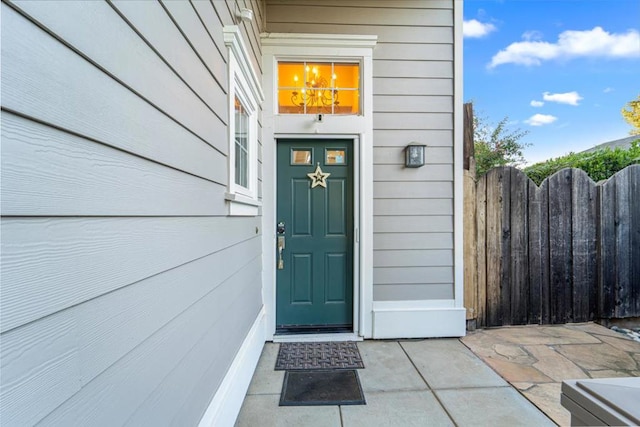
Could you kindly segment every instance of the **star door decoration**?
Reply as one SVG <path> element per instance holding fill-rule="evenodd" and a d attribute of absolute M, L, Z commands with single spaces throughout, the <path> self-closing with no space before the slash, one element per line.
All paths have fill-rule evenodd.
<path fill-rule="evenodd" d="M 314 188 L 319 185 L 325 188 L 327 187 L 326 180 L 330 175 L 330 173 L 323 173 L 320 167 L 320 163 L 317 163 L 317 167 L 313 173 L 308 173 L 307 175 L 311 180 L 311 188 Z"/>

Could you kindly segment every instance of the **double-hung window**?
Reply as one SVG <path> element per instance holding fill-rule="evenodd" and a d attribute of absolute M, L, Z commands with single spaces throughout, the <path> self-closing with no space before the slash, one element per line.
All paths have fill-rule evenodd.
<path fill-rule="evenodd" d="M 229 88 L 228 92 L 229 106 L 229 155 L 229 165 L 228 186 L 226 196 L 229 206 L 229 215 L 257 215 L 260 202 L 258 195 L 258 122 L 259 105 L 263 102 L 264 97 L 259 80 L 253 68 L 249 54 L 242 39 L 241 32 L 237 26 L 229 26 L 224 28 L 225 43 L 228 48 L 229 56 L 228 64 L 229 68 Z"/>

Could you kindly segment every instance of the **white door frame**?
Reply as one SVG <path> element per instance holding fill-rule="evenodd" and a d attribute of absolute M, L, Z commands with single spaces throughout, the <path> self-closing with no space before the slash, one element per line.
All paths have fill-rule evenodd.
<path fill-rule="evenodd" d="M 354 330 L 353 339 L 372 338 L 373 274 L 373 134 L 372 53 L 378 36 L 291 34 L 270 33 L 262 35 L 263 57 L 263 86 L 265 90 L 265 101 L 262 114 L 262 173 L 263 283 L 263 299 L 266 311 L 266 340 L 273 340 L 275 332 L 276 238 L 276 140 L 280 138 L 324 138 L 329 139 L 338 138 L 353 139 L 356 161 L 354 171 L 354 288 Z M 282 59 L 315 61 L 350 60 L 359 61 L 361 68 L 361 115 L 326 115 L 322 123 L 316 122 L 315 115 L 281 115 L 277 113 L 276 94 L 277 62 Z M 328 339 L 338 338 L 332 335 L 322 337 Z"/>

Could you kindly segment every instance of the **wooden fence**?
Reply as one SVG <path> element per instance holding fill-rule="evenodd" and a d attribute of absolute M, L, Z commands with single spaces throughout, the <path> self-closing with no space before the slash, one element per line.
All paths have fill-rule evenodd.
<path fill-rule="evenodd" d="M 465 272 L 465 301 L 469 320 L 475 319 L 477 326 L 491 326 L 529 324 L 549 324 L 640 316 L 640 164 L 625 169 L 603 183 L 597 185 L 580 169 L 564 169 L 545 180 L 539 188 L 517 168 L 503 167 L 493 169 L 477 181 L 473 195 L 467 180 L 465 240 L 465 259 L 469 268 Z"/>

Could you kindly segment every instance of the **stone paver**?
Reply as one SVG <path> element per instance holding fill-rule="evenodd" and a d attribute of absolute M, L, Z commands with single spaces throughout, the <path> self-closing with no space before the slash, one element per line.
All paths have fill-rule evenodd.
<path fill-rule="evenodd" d="M 366 393 L 367 406 L 341 406 L 343 423 L 344 427 L 359 427 L 386 426 L 390 427 L 405 426 L 453 426 L 452 421 L 438 402 L 431 391 L 407 391 L 403 392 L 376 392 Z"/>
<path fill-rule="evenodd" d="M 620 334 L 616 337 L 603 336 L 599 338 L 604 342 L 615 347 L 620 350 L 640 354 L 640 342 L 635 341 L 628 339 L 624 338 L 622 338 Z"/>
<path fill-rule="evenodd" d="M 394 341 L 367 341 L 357 344 L 366 369 L 359 370 L 359 375 L 362 387 L 365 392 L 372 391 L 413 390 L 426 390 L 428 385 L 421 379 L 412 363 L 406 355 L 398 342 Z"/>
<path fill-rule="evenodd" d="M 558 345 L 557 350 L 563 355 L 584 369 L 591 370 L 600 370 L 604 369 L 621 370 L 633 370 L 637 367 L 636 363 L 628 353 L 618 349 L 608 344 L 602 344 L 586 346 L 576 345 Z"/>
<path fill-rule="evenodd" d="M 406 341 L 401 344 L 431 389 L 467 387 L 481 387 L 502 386 L 506 385 L 505 381 L 456 339 L 429 339 L 418 341 Z"/>
<path fill-rule="evenodd" d="M 493 358 L 485 358 L 484 361 L 503 377 L 506 380 L 510 382 L 551 382 L 553 380 L 537 369 L 531 366 L 519 364 L 515 362 L 511 362 Z"/>
<path fill-rule="evenodd" d="M 278 404 L 280 397 L 279 395 L 247 395 L 235 425 L 238 427 L 289 427 L 294 426 L 317 427 L 340 427 L 341 423 L 339 406 L 292 406 L 280 407 Z"/>
<path fill-rule="evenodd" d="M 521 327 L 505 327 L 497 329 L 488 330 L 493 335 L 506 341 L 520 345 L 527 345 L 546 344 L 550 345 L 557 344 L 572 344 L 601 343 L 598 339 L 586 332 L 578 330 L 554 326 L 539 326 L 533 327 L 523 326 Z"/>
<path fill-rule="evenodd" d="M 574 379 L 589 378 L 588 375 L 572 362 L 560 354 L 556 352 L 553 347 L 545 345 L 534 345 L 523 347 L 538 361 L 532 365 L 541 372 L 556 381 L 561 381 L 568 378 Z"/>
<path fill-rule="evenodd" d="M 269 343 L 265 343 L 263 350 L 247 394 L 275 394 L 279 395 L 281 393 L 284 375 L 285 371 L 275 371 L 274 368 L 279 348 L 279 344 Z"/>
<path fill-rule="evenodd" d="M 507 427 L 518 426 L 553 426 L 551 420 L 533 406 L 512 387 L 493 387 L 491 388 L 484 388 L 440 390 L 435 392 L 458 426 L 503 426 Z"/>

